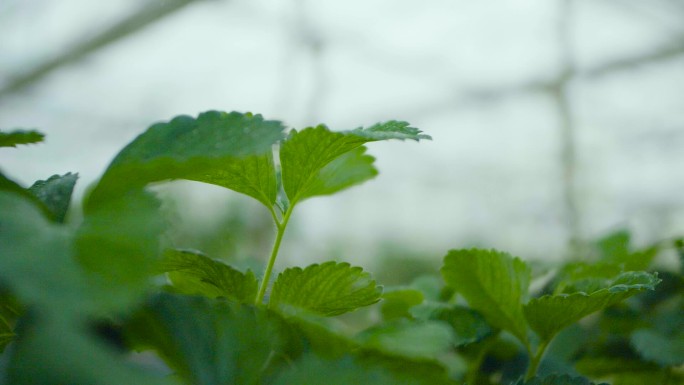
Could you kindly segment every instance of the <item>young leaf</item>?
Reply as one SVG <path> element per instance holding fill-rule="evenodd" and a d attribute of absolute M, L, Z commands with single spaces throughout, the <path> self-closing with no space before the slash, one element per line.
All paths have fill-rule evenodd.
<path fill-rule="evenodd" d="M 210 111 L 200 114 L 196 119 L 186 116 L 179 116 L 166 123 L 159 123 L 152 126 L 123 149 L 112 162 L 91 195 L 89 201 L 97 201 L 103 197 L 116 195 L 130 188 L 143 186 L 151 182 L 172 179 L 191 179 L 196 178 L 209 181 L 215 177 L 211 173 L 232 168 L 231 164 L 236 158 L 241 159 L 249 156 L 267 154 L 273 144 L 282 139 L 284 127 L 279 121 L 266 121 L 259 115 Z M 240 186 L 241 181 L 231 182 L 222 179 L 223 185 Z M 227 176 L 217 175 L 216 179 Z"/>
<path fill-rule="evenodd" d="M 590 293 L 580 292 L 571 294 L 549 295 L 532 299 L 524 308 L 525 317 L 534 331 L 545 341 L 549 341 L 558 332 L 564 328 L 590 314 L 620 302 L 627 298 L 646 290 L 653 290 L 660 280 L 654 275 L 644 272 L 628 272 L 619 275 L 610 286 Z"/>
<path fill-rule="evenodd" d="M 631 336 L 631 343 L 639 354 L 645 359 L 663 366 L 678 366 L 684 364 L 684 333 L 680 330 L 675 336 L 667 336 L 655 330 L 649 329 L 642 329 L 634 332 Z"/>
<path fill-rule="evenodd" d="M 64 175 L 54 175 L 46 180 L 41 180 L 34 183 L 28 190 L 46 205 L 58 223 L 63 223 L 70 204 L 72 193 L 76 182 L 78 178 L 78 174 L 68 173 Z"/>
<path fill-rule="evenodd" d="M 281 146 L 280 153 L 283 187 L 292 205 L 304 199 L 319 195 L 331 194 L 345 188 L 362 182 L 373 177 L 376 172 L 372 165 L 372 158 L 363 155 L 363 151 L 359 151 L 340 161 L 329 169 L 322 172 L 325 167 L 337 158 L 350 151 L 355 149 L 368 142 L 393 139 L 410 139 L 414 140 L 429 139 L 427 135 L 420 134 L 420 130 L 410 127 L 404 122 L 389 122 L 376 125 L 366 129 L 359 128 L 351 131 L 341 132 L 332 132 L 327 127 L 320 125 L 314 128 L 307 128 L 299 132 L 293 130 Z"/>
<path fill-rule="evenodd" d="M 275 308 L 281 305 L 292 306 L 318 314 L 329 316 L 342 314 L 379 301 L 382 290 L 370 276 L 359 267 L 352 267 L 347 263 L 329 262 L 311 265 L 304 269 L 297 267 L 287 269 L 280 273 L 273 287 L 269 302 L 270 306 Z"/>
<path fill-rule="evenodd" d="M 38 143 L 43 141 L 44 136 L 45 135 L 35 130 L 16 130 L 9 132 L 4 132 L 0 131 L 0 147 L 16 147 L 16 145 L 29 144 Z"/>
<path fill-rule="evenodd" d="M 454 334 L 450 327 L 443 322 L 433 321 L 411 321 L 403 319 L 383 323 L 378 326 L 366 330 L 356 337 L 364 347 L 374 349 L 386 353 L 414 359 L 422 358 L 431 359 L 447 351 L 453 346 Z"/>
<path fill-rule="evenodd" d="M 179 292 L 192 295 L 199 294 L 212 298 L 223 297 L 245 303 L 253 301 L 257 291 L 258 283 L 252 272 L 243 273 L 222 262 L 212 259 L 200 253 L 187 250 L 167 250 L 162 265 L 162 271 L 166 272 L 174 287 Z"/>
<path fill-rule="evenodd" d="M 193 180 L 225 187 L 252 197 L 256 199 L 270 209 L 276 201 L 277 191 L 276 176 L 276 172 L 273 161 L 273 154 L 270 147 L 266 153 L 259 155 L 254 155 L 243 158 L 236 158 L 224 163 L 218 168 L 211 168 L 194 175 L 190 174 L 187 179 Z"/>
<path fill-rule="evenodd" d="M 526 341 L 527 329 L 527 324 L 522 312 L 522 302 L 527 293 L 531 274 L 529 267 L 522 261 L 502 252 L 473 249 L 468 250 L 450 250 L 444 261 L 444 265 L 441 270 L 445 282 L 463 296 L 471 307 L 481 313 L 489 324 L 500 329 L 508 330 L 522 341 Z"/>

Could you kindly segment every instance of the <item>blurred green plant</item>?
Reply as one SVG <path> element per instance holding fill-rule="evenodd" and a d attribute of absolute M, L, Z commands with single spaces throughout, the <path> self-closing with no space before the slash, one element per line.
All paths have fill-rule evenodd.
<path fill-rule="evenodd" d="M 632 251 L 627 233 L 617 233 L 596 242 L 592 259 L 563 262 L 542 292 L 530 293 L 532 274 L 529 264 L 502 251 L 476 249 L 450 250 L 444 258 L 440 276 L 429 266 L 417 264 L 385 291 L 364 269 L 335 261 L 285 269 L 271 280 L 278 250 L 295 207 L 309 198 L 333 194 L 371 179 L 377 174 L 365 144 L 381 140 L 430 139 L 408 123 L 394 121 L 337 133 L 322 125 L 284 134 L 285 126 L 257 115 L 209 111 L 194 118 L 183 116 L 152 126 L 121 151 L 83 201 L 83 220 L 76 227 L 64 224 L 77 174 L 57 175 L 26 189 L 0 174 L 0 382 L 7 384 L 384 384 L 518 384 L 580 385 L 606 379 L 616 384 L 643 383 L 682 384 L 682 271 L 647 272 L 663 245 Z M 245 194 L 264 205 L 274 224 L 275 238 L 261 277 L 194 250 L 163 247 L 171 226 L 158 198 L 146 188 L 151 184 L 178 178 L 217 185 Z M 364 307 L 376 311 L 373 323 L 352 335 L 341 328 L 338 316 Z M 3 147 L 40 141 L 43 135 L 19 131 L 0 135 Z M 152 350 L 172 373 L 133 362 L 131 352 Z M 671 248 L 684 254 L 679 240 Z"/>

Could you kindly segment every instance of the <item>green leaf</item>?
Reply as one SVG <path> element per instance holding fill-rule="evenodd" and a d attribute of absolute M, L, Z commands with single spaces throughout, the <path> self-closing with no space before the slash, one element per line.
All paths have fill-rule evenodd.
<path fill-rule="evenodd" d="M 580 292 L 571 294 L 549 295 L 532 299 L 524 308 L 524 314 L 533 330 L 545 341 L 549 341 L 557 332 L 588 315 L 597 311 L 618 303 L 631 296 L 647 290 L 653 290 L 660 280 L 654 275 L 644 272 L 628 272 L 619 275 L 608 287 L 590 293 Z"/>
<path fill-rule="evenodd" d="M 0 355 L 4 351 L 5 347 L 14 339 L 15 335 L 8 319 L 0 313 Z"/>
<path fill-rule="evenodd" d="M 626 373 L 629 375 L 634 375 L 640 373 L 651 373 L 660 369 L 657 365 L 634 358 L 629 358 L 602 356 L 589 356 L 582 358 L 575 362 L 575 367 L 577 371 L 587 376 L 603 378 L 617 374 Z"/>
<path fill-rule="evenodd" d="M 275 308 L 282 305 L 297 307 L 314 313 L 329 316 L 342 314 L 378 302 L 383 288 L 378 286 L 368 273 L 364 272 L 361 267 L 352 267 L 347 263 L 330 262 L 311 265 L 304 269 L 297 267 L 287 269 L 280 273 L 273 287 L 268 306 Z"/>
<path fill-rule="evenodd" d="M 573 377 L 566 374 L 561 375 L 554 374 L 544 377 L 535 377 L 531 379 L 526 381 L 522 380 L 522 379 L 515 383 L 515 385 L 597 385 L 586 378 L 582 377 Z M 601 383 L 600 385 L 607 385 L 609 384 Z"/>
<path fill-rule="evenodd" d="M 162 266 L 162 271 L 166 272 L 175 289 L 183 294 L 202 295 L 212 298 L 223 297 L 240 302 L 249 303 L 253 302 L 258 288 L 258 282 L 252 272 L 243 273 L 222 262 L 212 259 L 198 252 L 186 250 L 167 250 Z"/>
<path fill-rule="evenodd" d="M 365 348 L 377 349 L 382 352 L 414 359 L 419 358 L 433 358 L 447 351 L 453 346 L 454 334 L 450 327 L 443 322 L 433 321 L 411 321 L 402 319 L 384 323 L 378 326 L 366 330 L 356 337 Z"/>
<path fill-rule="evenodd" d="M 391 320 L 399 318 L 413 318 L 409 310 L 414 306 L 421 304 L 425 300 L 422 292 L 418 290 L 410 288 L 401 288 L 386 289 L 383 293 L 382 298 L 383 300 L 381 308 L 381 312 L 384 320 Z"/>
<path fill-rule="evenodd" d="M 480 341 L 494 334 L 495 330 L 485 321 L 481 314 L 469 308 L 462 306 L 455 305 L 453 306 L 438 306 L 430 313 L 430 319 L 443 321 L 451 327 L 454 333 L 454 345 L 459 346 L 463 346 Z"/>
<path fill-rule="evenodd" d="M 373 178 L 379 173 L 373 165 L 375 159 L 371 156 L 364 153 L 368 149 L 364 146 L 360 146 L 340 156 L 329 163 L 321 169 L 316 177 L 312 179 L 305 191 L 301 193 L 303 197 L 309 197 L 325 195 L 331 195 L 345 189 L 364 182 Z"/>
<path fill-rule="evenodd" d="M 655 330 L 647 329 L 642 329 L 634 332 L 631 336 L 631 344 L 642 357 L 647 360 L 658 364 L 662 366 L 676 366 L 684 364 L 684 333 L 680 330 L 675 336 L 667 336 Z"/>
<path fill-rule="evenodd" d="M 643 250 L 632 251 L 630 247 L 631 235 L 628 230 L 619 230 L 598 240 L 596 246 L 599 252 L 600 257 L 603 262 L 613 263 L 622 267 L 623 271 L 629 271 L 646 270 L 659 251 L 659 247 L 650 247 Z"/>
<path fill-rule="evenodd" d="M 47 221 L 37 205 L 17 194 L 0 191 L 0 256 L 0 282 L 7 286 L 22 304 L 29 306 L 34 305 L 63 312 L 82 310 L 90 307 L 83 300 L 88 292 L 82 269 L 72 260 L 71 245 L 71 237 L 66 228 Z"/>
<path fill-rule="evenodd" d="M 160 259 L 160 237 L 165 229 L 166 223 L 158 212 L 159 202 L 154 196 L 142 190 L 131 190 L 115 199 L 110 199 L 87 211 L 83 223 L 77 232 L 74 244 L 77 259 L 90 274 L 92 290 L 103 290 L 102 308 L 124 308 L 138 301 L 151 287 L 151 277 L 158 273 L 158 266 Z"/>
<path fill-rule="evenodd" d="M 12 350 L 7 369 L 7 380 L 10 385 L 42 385 L 87 384 L 101 385 L 116 384 L 145 385 L 167 385 L 178 384 L 160 373 L 153 373 L 132 365 L 117 353 L 70 325 L 66 325 L 52 320 L 46 323 L 43 319 L 42 322 L 31 322 L 18 329 L 18 338 Z"/>
<path fill-rule="evenodd" d="M 624 373 L 616 375 L 611 378 L 611 385 L 635 385 L 654 384 L 677 385 L 684 385 L 684 374 L 681 370 L 669 372 L 661 369 L 659 370 L 654 370 L 650 372 L 628 373 Z"/>
<path fill-rule="evenodd" d="M 53 215 L 57 222 L 63 223 L 70 204 L 71 198 L 75 184 L 78 178 L 78 174 L 68 173 L 64 175 L 54 175 L 44 181 L 42 180 L 35 182 L 28 190 L 42 202 L 43 202 Z"/>
<path fill-rule="evenodd" d="M 331 194 L 371 178 L 378 172 L 372 167 L 372 158 L 364 154 L 363 150 L 358 150 L 324 170 L 334 160 L 368 142 L 393 139 L 410 140 L 431 139 L 426 135 L 420 134 L 420 130 L 410 127 L 408 123 L 392 121 L 375 125 L 367 129 L 359 128 L 351 131 L 333 132 L 323 125 L 305 129 L 299 132 L 293 130 L 281 146 L 280 153 L 283 187 L 292 205 L 312 196 Z"/>
<path fill-rule="evenodd" d="M 525 343 L 527 332 L 527 324 L 522 312 L 522 303 L 527 293 L 531 275 L 530 269 L 523 261 L 508 254 L 493 250 L 485 250 L 472 249 L 468 250 L 451 250 L 445 258 L 444 265 L 441 270 L 445 282 L 463 296 L 471 307 L 481 313 L 489 324 L 497 328 L 507 330 Z"/>
<path fill-rule="evenodd" d="M 280 375 L 277 378 L 273 383 L 275 385 L 290 385 L 295 384 L 318 385 L 342 385 L 357 384 L 394 385 L 398 384 L 396 379 L 378 367 L 368 368 L 356 360 L 349 356 L 334 360 L 330 360 L 322 359 L 310 353 L 296 362 Z"/>
<path fill-rule="evenodd" d="M 3 191 L 16 194 L 29 201 L 39 208 L 45 217 L 52 219 L 54 219 L 53 214 L 47 206 L 33 194 L 26 189 L 10 179 L 1 173 L 0 174 L 0 191 Z"/>
<path fill-rule="evenodd" d="M 115 196 L 128 189 L 143 186 L 151 182 L 173 179 L 197 179 L 207 181 L 215 180 L 231 188 L 236 187 L 246 192 L 242 181 L 226 181 L 227 174 L 212 175 L 212 171 L 218 173 L 222 170 L 234 171 L 242 167 L 249 171 L 251 166 L 247 160 L 247 165 L 235 166 L 232 162 L 249 156 L 268 154 L 273 144 L 282 139 L 284 127 L 279 121 L 266 121 L 259 115 L 210 111 L 200 114 L 196 119 L 186 116 L 179 116 L 167 123 L 159 123 L 152 126 L 123 149 L 112 162 L 89 198 L 91 204 L 109 196 Z"/>
<path fill-rule="evenodd" d="M 284 336 L 281 323 L 271 315 L 261 309 L 239 305 L 232 305 L 222 300 L 210 300 L 206 298 L 166 294 L 160 294 L 154 298 L 147 308 L 133 319 L 125 328 L 129 340 L 139 348 L 151 348 L 157 351 L 169 366 L 188 384 L 201 385 L 256 384 L 263 383 L 262 377 L 283 366 L 286 361 L 291 361 L 294 357 L 288 356 L 288 341 Z"/>
<path fill-rule="evenodd" d="M 330 318 L 309 314 L 281 312 L 277 313 L 290 328 L 292 334 L 298 336 L 304 348 L 303 351 L 308 352 L 312 352 L 321 357 L 329 359 L 335 359 L 340 358 L 352 351 L 358 350 L 359 346 L 358 342 L 344 334 L 339 329 L 339 324 L 334 324 L 330 322 Z"/>
<path fill-rule="evenodd" d="M 367 139 L 371 141 L 394 139 L 407 140 L 405 139 L 418 141 L 422 139 L 425 140 L 432 140 L 431 136 L 421 133 L 421 130 L 411 127 L 409 123 L 401 121 L 387 121 L 389 122 L 379 123 L 367 128 L 358 128 L 349 132 L 353 134 Z"/>
<path fill-rule="evenodd" d="M 394 385 L 419 385 L 428 384 L 433 385 L 456 384 L 449 380 L 443 367 L 432 361 L 419 361 L 385 355 L 375 352 L 364 352 L 360 355 L 354 356 L 347 355 L 334 359 L 325 359 L 313 354 L 306 354 L 299 360 L 294 362 L 281 374 L 276 378 L 273 384 L 278 385 L 302 384 L 309 385 L 348 385 L 353 384 Z"/>
<path fill-rule="evenodd" d="M 10 330 L 5 328 L 4 326 L 0 325 L 0 354 L 4 351 L 7 345 L 13 341 L 16 335 Z"/>
<path fill-rule="evenodd" d="M 270 147 L 265 154 L 249 156 L 244 158 L 236 158 L 224 163 L 218 168 L 211 168 L 204 170 L 200 173 L 188 175 L 187 179 L 193 180 L 225 187 L 252 197 L 256 199 L 270 209 L 276 201 L 277 193 L 276 172 L 273 161 L 273 153 Z"/>
<path fill-rule="evenodd" d="M 73 258 L 72 237 L 67 228 L 48 222 L 35 204 L 19 195 L 6 192 L 0 192 L 0 281 L 16 296 L 17 300 L 30 309 L 29 315 L 34 318 L 22 318 L 16 329 L 17 338 L 8 356 L 6 367 L 8 383 L 15 384 L 55 385 L 69 383 L 98 384 L 113 383 L 140 384 L 165 384 L 169 381 L 146 375 L 124 363 L 121 359 L 89 336 L 81 329 L 85 316 L 100 308 L 100 302 L 107 302 L 109 298 L 89 285 L 84 271 Z"/>
<path fill-rule="evenodd" d="M 10 132 L 4 132 L 0 131 L 0 147 L 16 147 L 16 145 L 29 144 L 37 143 L 42 142 L 45 135 L 35 130 L 15 130 Z"/>

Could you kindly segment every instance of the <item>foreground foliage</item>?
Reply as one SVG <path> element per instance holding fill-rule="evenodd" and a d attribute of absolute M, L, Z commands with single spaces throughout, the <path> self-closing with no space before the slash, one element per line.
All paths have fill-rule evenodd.
<path fill-rule="evenodd" d="M 290 219 L 299 204 L 312 197 L 330 195 L 373 178 L 377 173 L 365 144 L 382 140 L 423 140 L 431 138 L 405 123 L 393 121 L 337 133 L 321 125 L 287 133 L 283 124 L 256 115 L 210 111 L 193 118 L 185 116 L 151 126 L 117 155 L 83 202 L 84 218 L 79 224 L 65 223 L 77 174 L 55 175 L 26 189 L 0 173 L 0 384 L 464 384 L 580 385 L 609 381 L 614 384 L 684 384 L 682 270 L 649 271 L 653 260 L 660 252 L 684 251 L 681 240 L 664 242 L 642 250 L 631 250 L 627 232 L 616 232 L 590 246 L 579 260 L 543 269 L 498 250 L 452 249 L 444 257 L 442 270 L 384 290 L 364 269 L 336 261 L 284 269 L 273 279 L 275 262 Z M 262 275 L 239 269 L 194 250 L 161 249 L 160 239 L 168 226 L 160 211 L 160 200 L 147 189 L 148 184 L 175 179 L 185 179 L 218 185 L 246 195 L 262 203 L 274 222 L 275 239 Z M 356 333 L 340 327 L 338 316 L 366 307 L 380 317 Z M 0 132 L 0 147 L 40 142 L 44 136 L 34 131 Z M 530 284 L 546 278 L 542 290 L 532 290 Z"/>

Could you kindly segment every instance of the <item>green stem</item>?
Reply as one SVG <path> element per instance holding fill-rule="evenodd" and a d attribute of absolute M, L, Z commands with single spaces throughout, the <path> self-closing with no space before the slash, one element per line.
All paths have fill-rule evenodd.
<path fill-rule="evenodd" d="M 484 341 L 482 341 L 482 345 L 475 358 L 471 364 L 468 372 L 465 379 L 465 384 L 476 384 L 478 375 L 480 374 L 480 368 L 486 356 L 494 342 L 495 342 L 499 336 L 495 335 L 490 337 Z"/>
<path fill-rule="evenodd" d="M 525 379 L 528 380 L 535 376 L 544 354 L 551 340 L 551 339 L 543 341 L 539 345 L 535 354 L 531 359 L 531 361 L 525 376 Z"/>
<path fill-rule="evenodd" d="M 266 289 L 269 283 L 275 261 L 280 247 L 281 242 L 294 206 L 292 204 L 285 213 L 281 222 L 276 221 L 277 233 L 269 260 L 255 300 L 255 305 L 262 305 Z"/>

